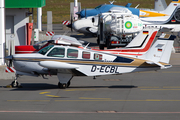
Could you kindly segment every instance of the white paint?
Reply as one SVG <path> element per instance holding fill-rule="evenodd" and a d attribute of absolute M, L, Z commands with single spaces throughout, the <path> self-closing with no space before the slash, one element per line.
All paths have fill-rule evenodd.
<path fill-rule="evenodd" d="M 37 8 L 37 22 L 38 30 L 41 31 L 42 31 L 42 8 L 40 7 L 41 8 Z"/>
<path fill-rule="evenodd" d="M 0 0 L 0 65 L 4 65 L 4 57 L 5 53 L 4 55 L 5 45 L 5 4 L 4 0 Z"/>

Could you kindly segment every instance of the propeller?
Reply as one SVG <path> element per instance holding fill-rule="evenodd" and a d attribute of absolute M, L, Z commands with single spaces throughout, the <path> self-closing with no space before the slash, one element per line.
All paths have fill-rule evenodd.
<path fill-rule="evenodd" d="M 8 67 L 12 67 L 13 56 L 12 53 L 12 44 L 10 43 L 9 51 L 8 52 L 9 56 L 5 57 L 6 60 L 8 60 L 8 64 L 7 65 Z"/>
<path fill-rule="evenodd" d="M 86 7 L 85 10 L 85 18 L 87 19 L 86 11 Z"/>
<path fill-rule="evenodd" d="M 73 31 L 72 26 L 73 22 L 72 13 L 71 14 L 71 33 Z"/>
<path fill-rule="evenodd" d="M 8 64 L 7 65 L 8 67 L 12 67 L 13 55 L 11 55 L 4 58 L 7 60 L 8 60 Z"/>

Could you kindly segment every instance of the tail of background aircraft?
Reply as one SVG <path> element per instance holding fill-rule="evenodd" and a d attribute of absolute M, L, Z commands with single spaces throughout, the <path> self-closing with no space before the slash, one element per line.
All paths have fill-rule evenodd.
<path fill-rule="evenodd" d="M 167 63 L 168 65 L 170 58 L 171 54 L 174 41 L 174 40 L 176 37 L 177 36 L 166 34 L 162 34 L 149 50 L 149 51 L 145 53 L 145 54 L 138 58 L 141 58 L 145 59 L 149 61 L 148 63 L 151 64 L 158 64 L 158 62 Z"/>
<path fill-rule="evenodd" d="M 172 1 L 167 7 L 164 11 L 161 12 L 168 15 L 174 14 L 172 13 L 176 10 L 174 9 L 177 9 L 177 7 L 180 7 L 179 4 L 180 6 L 180 0 L 172 0 Z"/>
<path fill-rule="evenodd" d="M 166 9 L 167 7 L 166 1 L 164 0 L 155 0 L 154 9 L 156 11 L 162 11 Z"/>

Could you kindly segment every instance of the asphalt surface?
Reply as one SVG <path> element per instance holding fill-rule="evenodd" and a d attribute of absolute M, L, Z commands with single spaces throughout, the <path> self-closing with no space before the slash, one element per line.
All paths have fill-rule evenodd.
<path fill-rule="evenodd" d="M 180 66 L 174 66 L 171 68 L 166 70 L 135 73 L 119 75 L 103 76 L 93 79 L 93 77 L 75 77 L 72 79 L 70 87 L 66 89 L 59 89 L 57 85 L 58 81 L 56 76 L 52 77 L 48 77 L 48 79 L 44 79 L 40 77 L 31 77 L 23 76 L 18 79 L 22 86 L 22 88 L 7 88 L 6 85 L 10 84 L 12 80 L 0 80 L 0 115 L 2 120 L 9 119 L 16 119 L 14 120 L 23 119 L 29 120 L 36 119 L 51 120 L 55 119 L 72 120 L 84 120 L 82 119 L 91 120 L 98 120 L 100 119 L 107 120 L 111 119 L 116 120 L 124 119 L 123 120 L 129 119 L 138 120 L 157 120 L 170 120 L 168 119 L 178 120 L 180 116 L 180 95 L 179 97 L 180 85 L 179 75 L 180 73 Z"/>
<path fill-rule="evenodd" d="M 9 88 L 8 86 L 13 80 L 0 80 L 0 120 L 11 120 L 9 119 L 18 120 L 58 120 L 56 119 L 65 120 L 134 120 L 179 120 L 180 116 L 180 94 L 179 96 L 180 88 L 180 62 L 179 64 L 180 57 L 180 53 L 172 56 L 171 60 L 172 68 L 158 71 L 153 71 L 118 75 L 102 76 L 95 79 L 92 77 L 75 77 L 71 80 L 71 84 L 69 88 L 65 89 L 59 89 L 57 85 L 58 83 L 58 78 L 55 76 L 47 76 L 48 79 L 44 79 L 41 77 L 35 77 L 21 76 L 18 80 L 22 87 L 20 88 Z M 92 43 L 92 46 L 95 45 L 94 38 L 90 38 L 81 34 L 73 32 L 74 33 L 68 33 L 69 36 L 75 36 L 84 40 Z"/>

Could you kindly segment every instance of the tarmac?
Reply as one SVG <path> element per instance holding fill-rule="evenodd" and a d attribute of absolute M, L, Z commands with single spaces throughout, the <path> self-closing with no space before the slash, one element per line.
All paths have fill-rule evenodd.
<path fill-rule="evenodd" d="M 180 82 L 179 78 L 180 70 L 180 65 L 174 65 L 172 68 L 163 70 L 155 71 L 144 72 L 134 73 L 119 75 L 113 75 L 97 77 L 95 80 L 93 77 L 75 77 L 71 80 L 71 84 L 69 88 L 65 89 L 59 89 L 57 85 L 58 79 L 56 76 L 48 77 L 48 79 L 44 79 L 41 77 L 35 77 L 21 76 L 18 80 L 22 87 L 20 88 L 12 88 L 6 86 L 11 83 L 12 80 L 0 80 L 0 115 L 2 120 L 7 120 L 11 119 L 16 120 L 22 119 L 31 120 L 37 120 L 41 119 L 46 120 L 55 120 L 59 119 L 66 120 L 112 120 L 167 120 L 179 120 L 180 116 L 180 98 L 179 94 L 180 88 Z"/>

